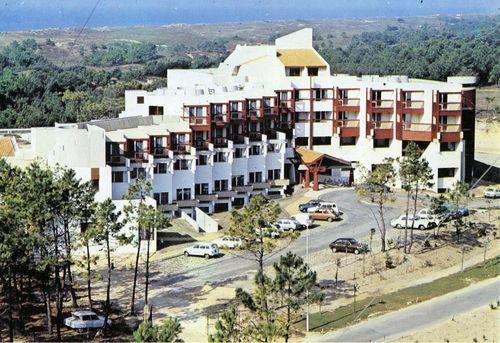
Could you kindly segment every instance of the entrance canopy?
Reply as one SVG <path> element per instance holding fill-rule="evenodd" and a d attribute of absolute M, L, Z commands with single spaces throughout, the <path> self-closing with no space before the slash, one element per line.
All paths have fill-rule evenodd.
<path fill-rule="evenodd" d="M 317 191 L 319 189 L 318 180 L 318 173 L 323 173 L 329 167 L 338 167 L 351 168 L 351 162 L 338 158 L 334 157 L 330 155 L 301 147 L 295 149 L 296 154 L 295 163 L 300 164 L 299 170 L 305 170 L 305 187 L 308 188 L 310 181 L 310 174 L 312 171 L 314 179 L 313 186 L 313 190 Z"/>

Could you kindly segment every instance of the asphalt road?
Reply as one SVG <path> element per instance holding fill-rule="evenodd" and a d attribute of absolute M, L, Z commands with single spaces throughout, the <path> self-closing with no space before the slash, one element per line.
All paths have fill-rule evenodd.
<path fill-rule="evenodd" d="M 340 210 L 344 213 L 342 221 L 334 223 L 325 222 L 318 226 L 309 230 L 309 232 L 303 231 L 300 237 L 292 242 L 288 247 L 274 252 L 266 259 L 265 264 L 269 265 L 278 260 L 280 255 L 290 251 L 305 258 L 306 252 L 306 236 L 309 235 L 309 252 L 313 253 L 328 248 L 328 244 L 339 237 L 351 237 L 368 243 L 370 228 L 377 226 L 372 211 L 376 210 L 375 206 L 368 205 L 360 201 L 359 196 L 351 189 L 343 189 L 330 192 L 321 196 L 322 199 L 336 202 Z M 213 259 L 201 266 L 189 269 L 177 274 L 165 276 L 158 275 L 164 285 L 182 288 L 198 287 L 208 283 L 213 285 L 222 284 L 226 280 L 230 280 L 238 277 L 245 273 L 256 269 L 256 263 L 250 256 L 234 255 L 229 254 L 220 258 Z M 388 230 L 390 219 L 401 213 L 401 209 L 390 207 L 387 212 L 387 220 Z M 380 238 L 378 232 L 373 240 Z"/>
<path fill-rule="evenodd" d="M 444 320 L 450 319 L 455 316 L 495 302 L 500 298 L 500 279 L 497 279 L 473 285 L 462 290 L 451 293 L 377 318 L 369 320 L 341 331 L 339 331 L 324 335 L 320 340 L 324 342 L 369 342 L 384 341 L 398 338 L 410 332 L 430 326 Z"/>

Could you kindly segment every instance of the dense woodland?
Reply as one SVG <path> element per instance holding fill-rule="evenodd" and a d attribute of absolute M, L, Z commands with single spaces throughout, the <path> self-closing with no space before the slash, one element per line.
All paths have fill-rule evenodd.
<path fill-rule="evenodd" d="M 151 43 L 116 42 L 106 45 L 74 46 L 83 61 L 81 66 L 56 65 L 48 61 L 41 52 L 40 45 L 54 45 L 54 41 L 39 42 L 30 39 L 20 42 L 14 42 L 0 50 L 0 127 L 50 126 L 57 122 L 69 122 L 114 117 L 123 109 L 124 89 L 153 89 L 166 84 L 167 70 L 173 68 L 205 68 L 215 66 L 229 54 L 231 41 L 216 39 L 193 46 L 186 45 L 170 47 L 167 51 Z M 345 48 L 333 45 L 333 36 L 327 32 L 315 32 L 315 46 L 331 65 L 332 72 L 355 74 L 406 74 L 412 77 L 445 80 L 447 75 L 466 74 L 479 75 L 482 84 L 494 84 L 500 81 L 500 19 L 496 17 L 477 17 L 459 20 L 448 19 L 444 28 L 438 29 L 424 26 L 416 30 L 391 25 L 381 32 L 366 32 L 354 37 Z"/>

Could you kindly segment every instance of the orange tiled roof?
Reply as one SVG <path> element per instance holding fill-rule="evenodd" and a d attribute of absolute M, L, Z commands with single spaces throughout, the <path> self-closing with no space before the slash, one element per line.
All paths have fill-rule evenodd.
<path fill-rule="evenodd" d="M 12 141 L 11 138 L 7 137 L 0 137 L 0 157 L 9 157 L 14 156 L 15 150 L 14 151 L 14 146 Z"/>
<path fill-rule="evenodd" d="M 314 50 L 310 49 L 278 49 L 278 57 L 281 62 L 287 67 L 326 67 L 326 63 L 316 54 Z"/>
<path fill-rule="evenodd" d="M 300 147 L 295 148 L 296 153 L 301 157 L 302 164 L 313 164 L 317 162 L 322 158 L 324 158 L 323 162 L 329 161 L 330 163 L 334 163 L 337 165 L 341 165 L 350 166 L 351 164 L 350 162 L 339 158 L 334 157 L 330 155 L 318 152 L 306 148 Z"/>

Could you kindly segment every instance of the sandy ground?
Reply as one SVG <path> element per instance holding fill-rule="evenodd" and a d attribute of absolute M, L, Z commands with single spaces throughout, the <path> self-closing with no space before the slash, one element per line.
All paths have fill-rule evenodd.
<path fill-rule="evenodd" d="M 500 122 L 496 121 L 491 122 L 487 122 L 483 120 L 477 120 L 476 123 L 475 148 L 477 152 L 500 154 Z"/>
<path fill-rule="evenodd" d="M 483 307 L 470 312 L 459 315 L 420 331 L 406 335 L 395 340 L 392 342 L 460 342 L 496 342 L 500 341 L 500 308 L 492 309 L 489 307 Z"/>

